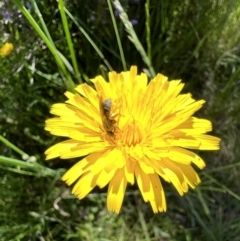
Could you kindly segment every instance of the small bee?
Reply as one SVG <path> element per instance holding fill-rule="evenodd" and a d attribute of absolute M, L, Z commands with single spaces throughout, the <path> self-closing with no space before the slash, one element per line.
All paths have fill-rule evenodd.
<path fill-rule="evenodd" d="M 114 119 L 116 116 L 116 114 L 113 114 L 112 111 L 112 101 L 111 99 L 107 99 L 105 100 L 100 102 L 100 109 L 103 125 L 104 128 L 106 132 L 109 136 L 113 137 L 115 136 L 115 132 L 117 128 L 116 123 L 118 122 Z"/>

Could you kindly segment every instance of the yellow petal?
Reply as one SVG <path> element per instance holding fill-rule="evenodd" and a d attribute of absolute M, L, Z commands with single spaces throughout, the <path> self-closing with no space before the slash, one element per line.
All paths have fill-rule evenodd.
<path fill-rule="evenodd" d="M 96 152 L 91 154 L 75 164 L 75 165 L 66 172 L 62 178 L 62 180 L 66 182 L 69 186 L 70 185 L 78 179 L 76 178 L 78 178 L 86 172 L 88 172 L 99 158 L 104 154 L 104 150 L 103 152 Z"/>
<path fill-rule="evenodd" d="M 125 164 L 124 172 L 127 182 L 128 182 L 133 185 L 134 183 L 134 166 L 135 166 L 133 161 L 130 159 L 126 161 L 126 166 Z"/>
<path fill-rule="evenodd" d="M 59 142 L 61 143 L 56 144 L 45 151 L 46 156 L 46 160 L 47 160 L 61 156 L 63 153 L 70 152 L 72 148 L 77 146 L 79 143 L 76 141 L 70 140 L 66 140 L 68 141 Z"/>
<path fill-rule="evenodd" d="M 91 172 L 87 172 L 78 180 L 74 187 L 72 191 L 72 194 L 74 194 L 80 199 L 84 198 L 96 185 L 96 181 L 94 181 L 97 177 Z"/>
<path fill-rule="evenodd" d="M 113 169 L 109 172 L 105 171 L 105 169 L 100 172 L 96 182 L 99 187 L 102 188 L 106 186 L 108 184 L 115 174 L 117 170 L 116 168 L 114 169 Z"/>
<path fill-rule="evenodd" d="M 64 152 L 61 152 L 60 158 L 65 159 L 88 155 L 88 154 L 96 152 L 98 153 L 102 151 L 104 151 L 108 149 L 108 144 L 104 142 L 85 143 L 83 141 L 82 143 L 78 142 L 78 145 L 75 146 L 70 149 L 67 150 L 66 148 Z"/>
<path fill-rule="evenodd" d="M 123 200 L 127 184 L 127 182 L 124 176 L 124 171 L 123 169 L 119 169 L 115 174 L 112 180 L 110 181 L 108 189 L 107 200 L 107 206 L 108 210 L 117 213 L 119 213 L 120 209 L 122 205 Z"/>
<path fill-rule="evenodd" d="M 162 169 L 164 173 L 168 176 L 170 180 L 175 187 L 181 196 L 182 195 L 186 192 L 186 191 L 188 187 L 187 186 L 183 175 L 181 171 L 178 167 L 178 165 L 167 159 L 162 159 L 161 162 Z"/>
<path fill-rule="evenodd" d="M 99 106 L 98 94 L 95 90 L 86 84 L 81 84 L 83 85 L 79 85 L 74 89 L 77 91 L 87 99 L 91 104 L 90 107 L 91 105 L 94 106 L 97 110 Z"/>
<path fill-rule="evenodd" d="M 193 188 L 195 188 L 195 184 L 196 185 L 200 183 L 200 179 L 198 175 L 194 169 L 189 165 L 186 165 L 178 163 L 176 164 L 182 172 L 184 176 L 185 181 Z"/>
<path fill-rule="evenodd" d="M 76 181 L 82 174 L 88 171 L 91 167 L 91 165 L 89 165 L 89 160 L 85 158 L 78 162 L 72 167 L 63 175 L 62 180 L 66 182 L 69 186 L 70 185 Z"/>
<path fill-rule="evenodd" d="M 171 147 L 168 154 L 165 155 L 171 160 L 175 162 L 182 163 L 180 164 L 190 165 L 191 163 L 192 162 L 197 165 L 201 169 L 205 167 L 205 163 L 202 158 L 199 157 L 199 156 L 192 152 L 182 148 L 176 147 Z"/>
<path fill-rule="evenodd" d="M 220 138 L 215 137 L 213 136 L 207 135 L 201 134 L 203 135 L 194 136 L 196 140 L 198 140 L 200 143 L 199 149 L 202 150 L 219 150 L 220 148 L 220 140 L 221 142 Z"/>
<path fill-rule="evenodd" d="M 136 164 L 135 167 L 134 172 L 135 170 L 135 175 L 137 183 L 142 195 L 145 202 L 148 202 L 150 200 L 154 200 L 154 197 L 152 191 L 151 193 L 150 184 L 150 180 L 149 175 L 145 174 L 139 166 L 139 165 Z"/>
<path fill-rule="evenodd" d="M 160 180 L 157 174 L 151 174 L 149 175 L 150 179 L 152 188 L 154 193 L 154 198 L 155 196 L 154 203 L 153 201 L 154 200 L 150 200 L 151 206 L 152 206 L 154 213 L 161 212 L 167 211 L 166 210 L 166 201 L 164 191 Z M 151 202 L 153 202 L 152 204 Z"/>
<path fill-rule="evenodd" d="M 105 169 L 105 167 L 111 164 L 116 162 L 118 158 L 118 155 L 120 151 L 116 149 L 110 150 L 112 149 L 106 149 L 106 151 L 101 153 L 103 154 L 97 158 L 94 164 L 91 169 L 91 173 L 92 172 L 95 174 L 97 174 L 104 169 Z"/>

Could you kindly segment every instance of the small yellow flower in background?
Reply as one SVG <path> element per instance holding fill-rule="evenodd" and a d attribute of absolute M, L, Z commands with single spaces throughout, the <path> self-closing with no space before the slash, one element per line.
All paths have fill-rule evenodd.
<path fill-rule="evenodd" d="M 204 105 L 205 100 L 195 101 L 190 94 L 179 94 L 184 85 L 180 80 L 174 80 L 169 82 L 167 77 L 159 74 L 148 83 L 146 74 L 137 75 L 137 66 L 132 66 L 130 71 L 119 73 L 109 72 L 109 82 L 105 81 L 101 75 L 91 80 L 96 87 L 94 89 L 85 83 L 76 87 L 77 94 L 66 92 L 67 100 L 65 104 L 61 103 L 52 105 L 51 113 L 60 117 L 47 120 L 45 129 L 54 135 L 70 138 L 53 146 L 46 151 L 47 159 L 59 157 L 65 159 L 86 156 L 65 173 L 62 179 L 69 185 L 75 183 L 72 192 L 80 199 L 84 198 L 95 186 L 102 188 L 108 184 L 107 205 L 109 211 L 119 213 L 128 183 L 132 185 L 136 182 L 145 202 L 149 202 L 154 213 L 166 211 L 166 203 L 164 191 L 159 177 L 173 184 L 181 196 L 188 191 L 188 187 L 194 188 L 200 181 L 199 177 L 191 165 L 193 163 L 201 169 L 205 167 L 204 161 L 197 155 L 188 149 L 207 150 L 219 150 L 220 138 L 204 134 L 213 129 L 210 121 L 191 116 Z"/>
<path fill-rule="evenodd" d="M 4 44 L 0 49 L 0 56 L 5 56 L 10 55 L 14 47 L 12 43 L 8 43 L 8 42 Z"/>

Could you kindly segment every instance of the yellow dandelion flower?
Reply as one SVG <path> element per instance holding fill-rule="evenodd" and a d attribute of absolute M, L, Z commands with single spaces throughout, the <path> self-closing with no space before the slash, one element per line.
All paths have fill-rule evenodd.
<path fill-rule="evenodd" d="M 10 55 L 13 49 L 14 48 L 12 43 L 8 43 L 8 42 L 4 44 L 0 49 L 0 56 L 5 56 Z"/>
<path fill-rule="evenodd" d="M 45 129 L 54 135 L 70 138 L 53 146 L 46 151 L 47 159 L 59 157 L 63 159 L 86 156 L 65 173 L 62 179 L 69 185 L 75 183 L 72 192 L 80 199 L 84 198 L 95 186 L 102 188 L 108 184 L 107 203 L 108 210 L 119 213 L 128 183 L 132 185 L 136 182 L 145 202 L 149 202 L 155 214 L 166 210 L 166 203 L 164 191 L 159 177 L 173 184 L 181 196 L 188 191 L 189 187 L 193 188 L 200 182 L 200 178 L 191 165 L 193 163 L 201 169 L 206 165 L 198 155 L 188 149 L 209 150 L 219 150 L 220 138 L 204 134 L 213 129 L 210 121 L 191 116 L 204 105 L 205 100 L 195 101 L 190 94 L 179 94 L 184 85 L 180 80 L 174 80 L 169 82 L 167 77 L 159 74 L 148 83 L 146 74 L 137 75 L 137 66 L 132 66 L 130 71 L 119 73 L 109 72 L 109 82 L 105 81 L 101 75 L 91 80 L 96 87 L 94 89 L 85 83 L 76 87 L 77 94 L 66 92 L 67 100 L 65 104 L 54 104 L 50 112 L 58 117 L 47 120 Z"/>

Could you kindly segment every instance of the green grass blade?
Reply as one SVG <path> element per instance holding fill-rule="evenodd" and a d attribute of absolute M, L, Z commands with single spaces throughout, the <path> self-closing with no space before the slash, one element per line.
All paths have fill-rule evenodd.
<path fill-rule="evenodd" d="M 16 146 L 10 142 L 1 135 L 0 136 L 0 141 L 2 141 L 5 145 L 9 147 L 13 150 L 20 154 L 22 156 L 26 155 L 26 153 L 24 152 Z"/>
<path fill-rule="evenodd" d="M 45 176 L 55 176 L 59 173 L 59 170 L 57 171 L 51 169 L 43 166 L 36 162 L 28 162 L 16 159 L 3 156 L 0 156 L 0 163 L 3 163 L 8 165 L 17 167 L 19 168 L 30 169 L 38 173 L 34 175 L 37 176 L 35 175 Z M 61 173 L 63 171 L 61 170 L 60 170 Z"/>
<path fill-rule="evenodd" d="M 113 3 L 115 7 L 120 13 L 120 18 L 122 21 L 124 25 L 126 30 L 130 36 L 129 37 L 130 40 L 134 45 L 141 55 L 143 60 L 148 67 L 151 77 L 153 77 L 156 75 L 151 63 L 151 62 L 146 53 L 144 49 L 135 32 L 131 22 L 129 20 L 128 16 L 124 10 L 119 0 L 114 0 Z"/>
<path fill-rule="evenodd" d="M 14 168 L 1 165 L 0 168 L 2 170 L 9 172 L 17 173 L 17 174 L 29 176 L 36 176 L 36 172 L 22 170 L 18 168 Z"/>
<path fill-rule="evenodd" d="M 32 16 L 29 12 L 19 1 L 20 0 L 12 0 L 15 4 L 21 11 L 23 14 L 27 19 L 35 30 L 39 35 L 47 46 L 53 55 L 57 64 L 62 72 L 64 76 L 64 78 L 65 84 L 67 89 L 73 92 L 74 92 L 74 87 L 75 85 L 69 73 L 66 69 L 64 64 L 60 56 L 59 57 L 59 53 L 56 48 L 44 33 Z"/>
<path fill-rule="evenodd" d="M 150 15 L 149 11 L 150 5 L 150 0 L 147 0 L 145 4 L 145 8 L 146 20 L 145 27 L 146 25 L 146 35 L 147 49 L 147 53 L 150 63 L 152 63 L 151 50 L 151 36 L 150 25 L 151 27 L 150 19 Z"/>
<path fill-rule="evenodd" d="M 52 45 L 56 48 L 56 47 L 49 32 L 41 13 L 35 0 L 31 0 L 32 4 L 33 4 L 33 8 L 35 11 L 38 17 L 41 24 L 43 30 L 48 39 L 51 41 Z M 66 58 L 57 50 L 57 52 L 59 55 L 59 56 L 63 62 L 70 73 L 74 74 L 74 70 L 73 68 Z"/>
<path fill-rule="evenodd" d="M 142 230 L 144 234 L 145 238 L 146 241 L 150 241 L 151 240 L 150 237 L 148 230 L 148 228 L 146 222 L 144 218 L 144 216 L 140 208 L 139 209 L 139 205 L 137 205 L 137 209 L 139 217 L 139 220 L 141 224 Z"/>
<path fill-rule="evenodd" d="M 126 63 L 124 55 L 122 46 L 118 30 L 116 22 L 113 11 L 112 6 L 110 0 L 107 0 L 108 6 L 112 20 L 112 22 L 114 27 L 115 33 L 117 40 L 120 53 L 122 63 L 123 67 L 123 68 L 126 72 L 127 68 Z"/>
<path fill-rule="evenodd" d="M 6 164 L 20 167 L 25 168 L 35 169 L 36 167 L 36 163 L 27 162 L 20 160 L 12 158 L 9 158 L 4 156 L 0 156 L 0 163 L 4 163 Z M 39 165 L 38 163 L 37 165 Z"/>
<path fill-rule="evenodd" d="M 208 216 L 210 215 L 210 211 L 206 202 L 202 194 L 202 192 L 200 188 L 196 188 L 196 192 L 199 200 L 201 203 L 205 214 Z"/>
<path fill-rule="evenodd" d="M 210 175 L 206 173 L 203 173 L 203 175 L 204 175 L 210 179 L 210 180 L 218 185 L 224 189 L 225 191 L 226 192 L 233 196 L 234 197 L 238 200 L 240 201 L 240 196 L 235 193 L 230 189 L 226 186 L 219 182 L 214 178 Z"/>
<path fill-rule="evenodd" d="M 195 216 L 199 223 L 208 235 L 211 240 L 216 241 L 218 241 L 215 237 L 211 229 L 210 230 L 208 226 L 201 217 L 198 212 L 195 208 L 195 206 L 190 197 L 186 195 L 186 198 L 190 206 L 190 209 L 194 216 Z"/>
<path fill-rule="evenodd" d="M 76 78 L 78 81 L 78 83 L 83 83 L 81 76 L 81 74 L 79 70 L 77 62 L 75 53 L 71 36 L 69 29 L 69 27 L 65 11 L 64 3 L 63 0 L 59 0 L 58 2 L 60 14 L 61 14 L 62 21 L 64 30 L 66 37 L 67 42 L 73 66 L 76 77 Z"/>
<path fill-rule="evenodd" d="M 240 166 L 240 162 L 235 162 L 237 163 L 234 163 L 227 165 L 216 167 L 215 167 L 212 169 L 205 170 L 203 173 L 205 174 L 205 173 L 220 172 L 230 169 L 232 169 L 236 168 Z"/>
<path fill-rule="evenodd" d="M 35 0 L 31 0 L 32 5 L 34 10 L 35 10 L 35 12 L 37 15 L 41 24 L 43 30 L 47 37 L 52 43 L 54 46 L 54 43 L 50 34 L 43 18 L 42 19 L 42 15 Z"/>
<path fill-rule="evenodd" d="M 114 70 L 113 69 L 112 67 L 105 57 L 101 51 L 94 42 L 84 29 L 84 28 L 80 26 L 80 25 L 69 11 L 65 8 L 64 9 L 67 14 L 75 24 L 81 32 L 89 42 L 92 46 L 94 49 L 98 54 L 110 71 Z"/>

